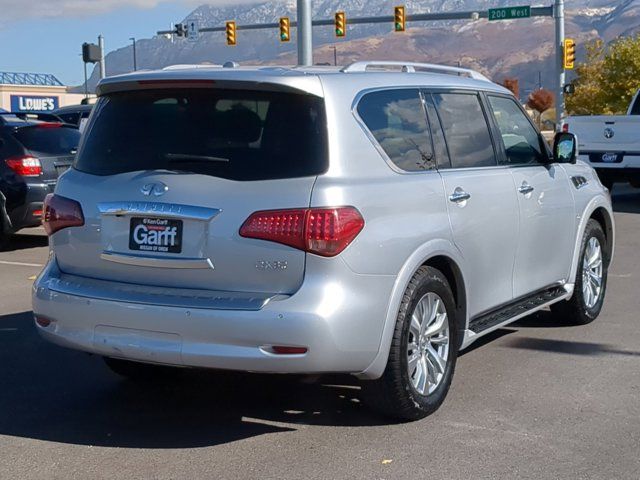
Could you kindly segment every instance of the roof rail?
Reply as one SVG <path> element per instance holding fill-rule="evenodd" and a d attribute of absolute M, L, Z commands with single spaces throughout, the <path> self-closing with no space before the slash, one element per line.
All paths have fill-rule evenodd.
<path fill-rule="evenodd" d="M 175 65 L 170 65 L 162 68 L 163 71 L 179 70 L 190 69 L 199 69 L 217 67 L 223 67 L 219 64 L 173 64 Z"/>
<path fill-rule="evenodd" d="M 372 67 L 401 67 L 403 72 L 413 73 L 417 70 L 427 70 L 435 72 L 462 75 L 466 75 L 473 79 L 484 81 L 490 81 L 487 77 L 476 71 L 471 69 L 433 64 L 425 63 L 408 62 L 398 61 L 357 61 L 343 68 L 341 72 L 346 73 L 361 72 L 365 72 Z"/>

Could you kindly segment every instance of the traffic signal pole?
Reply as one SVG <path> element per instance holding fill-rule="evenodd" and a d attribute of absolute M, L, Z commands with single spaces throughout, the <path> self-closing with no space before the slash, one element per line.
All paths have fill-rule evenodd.
<path fill-rule="evenodd" d="M 297 37 L 298 59 L 298 65 L 303 66 L 311 66 L 313 63 L 312 27 L 312 15 L 311 0 L 297 0 Z"/>
<path fill-rule="evenodd" d="M 559 132 L 561 128 L 561 122 L 564 117 L 565 106 L 564 95 L 564 88 L 566 77 L 564 63 L 564 48 L 565 28 L 564 5 L 564 0 L 555 0 L 554 7 L 555 31 L 555 36 L 556 66 L 558 79 L 558 83 L 556 91 L 556 128 Z"/>

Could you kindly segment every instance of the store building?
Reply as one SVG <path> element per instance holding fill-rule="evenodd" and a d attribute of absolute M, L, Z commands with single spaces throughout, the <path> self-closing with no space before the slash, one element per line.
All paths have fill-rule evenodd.
<path fill-rule="evenodd" d="M 69 92 L 71 87 L 64 86 L 55 76 L 50 74 L 0 72 L 0 109 L 15 112 L 47 113 L 63 106 L 79 104 L 85 98 L 83 94 Z"/>

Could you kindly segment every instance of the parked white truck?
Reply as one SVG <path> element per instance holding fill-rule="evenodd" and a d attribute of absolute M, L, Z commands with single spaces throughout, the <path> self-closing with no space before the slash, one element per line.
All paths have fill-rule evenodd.
<path fill-rule="evenodd" d="M 577 135 L 579 143 L 579 159 L 589 163 L 597 172 L 602 183 L 610 190 L 614 182 L 626 182 L 640 189 L 640 89 L 634 97 L 629 107 L 627 115 L 611 116 L 570 116 L 565 119 L 563 129 Z"/>

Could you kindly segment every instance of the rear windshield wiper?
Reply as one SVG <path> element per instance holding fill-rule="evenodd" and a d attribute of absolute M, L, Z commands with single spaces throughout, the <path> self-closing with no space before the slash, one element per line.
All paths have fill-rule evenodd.
<path fill-rule="evenodd" d="M 171 162 L 230 162 L 230 160 L 226 158 L 211 156 L 189 154 L 177 153 L 167 153 L 163 156 Z"/>

